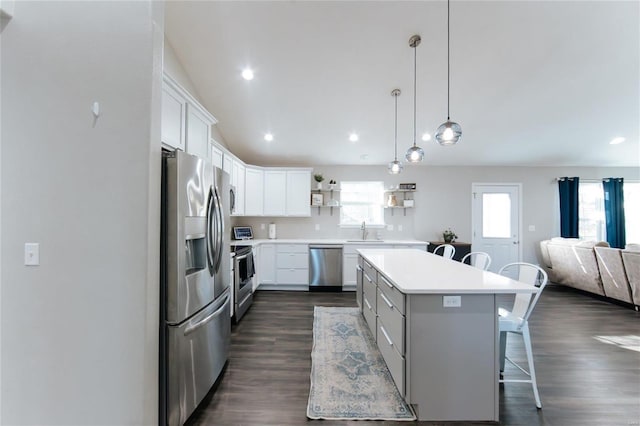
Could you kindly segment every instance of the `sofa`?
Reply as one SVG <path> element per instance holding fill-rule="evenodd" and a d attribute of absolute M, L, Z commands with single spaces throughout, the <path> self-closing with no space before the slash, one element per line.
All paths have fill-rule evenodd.
<path fill-rule="evenodd" d="M 629 245 L 624 249 L 611 248 L 607 242 L 588 241 L 570 238 L 553 238 L 549 240 L 541 241 L 540 245 L 542 265 L 548 274 L 551 282 L 568 286 L 588 292 L 634 305 L 637 310 L 640 305 L 640 245 Z"/>

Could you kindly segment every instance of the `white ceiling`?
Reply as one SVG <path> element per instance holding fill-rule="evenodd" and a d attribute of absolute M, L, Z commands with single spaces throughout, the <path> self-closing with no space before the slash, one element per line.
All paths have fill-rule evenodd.
<path fill-rule="evenodd" d="M 400 158 L 413 141 L 413 50 L 407 43 L 412 34 L 419 34 L 423 41 L 417 49 L 417 131 L 432 133 L 446 118 L 446 1 L 206 1 L 186 2 L 168 1 L 166 8 L 165 34 L 207 109 L 219 120 L 217 127 L 234 153 L 248 163 L 262 165 L 386 164 L 393 159 L 394 101 L 390 93 L 396 87 L 403 91 L 398 100 L 398 154 Z M 451 2 L 451 119 L 462 125 L 463 135 L 457 146 L 442 147 L 433 141 L 417 141 L 426 151 L 425 165 L 604 166 L 639 166 L 640 80 L 640 10 L 638 1 L 456 1 Z M 244 81 L 239 74 L 248 65 L 256 72 L 253 81 Z M 607 143 L 616 136 L 626 137 L 626 142 L 613 146 Z M 276 137 L 272 142 L 264 142 L 263 135 L 270 130 Z M 359 142 L 348 142 L 351 130 L 360 134 Z"/>

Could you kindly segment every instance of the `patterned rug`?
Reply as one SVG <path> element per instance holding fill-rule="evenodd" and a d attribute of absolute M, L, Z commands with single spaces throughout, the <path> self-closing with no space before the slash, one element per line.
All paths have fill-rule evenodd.
<path fill-rule="evenodd" d="M 357 308 L 320 307 L 316 306 L 314 312 L 313 336 L 314 340 L 312 352 L 311 385 L 307 410 L 307 417 L 311 419 L 343 420 L 416 420 L 414 415 L 399 393 L 371 334 Z"/>

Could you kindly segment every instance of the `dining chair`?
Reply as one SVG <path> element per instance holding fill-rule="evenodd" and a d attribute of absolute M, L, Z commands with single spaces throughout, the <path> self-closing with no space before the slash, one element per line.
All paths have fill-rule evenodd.
<path fill-rule="evenodd" d="M 514 304 L 511 311 L 501 308 L 499 310 L 500 354 L 500 383 L 514 382 L 519 383 L 531 383 L 535 398 L 537 409 L 542 407 L 537 386 L 528 320 L 548 280 L 547 273 L 537 265 L 521 262 L 506 264 L 499 271 L 499 275 L 515 276 L 518 281 L 536 286 L 539 290 L 535 295 L 531 293 L 516 293 Z M 528 371 L 506 356 L 506 345 L 508 333 L 519 334 L 523 337 L 528 366 Z M 527 375 L 530 379 L 504 379 L 505 359 Z"/>
<path fill-rule="evenodd" d="M 451 259 L 454 257 L 455 253 L 455 248 L 453 245 L 447 244 L 443 244 L 438 246 L 434 249 L 433 253 L 441 256 L 445 258 Z M 439 253 L 440 250 L 443 253 Z"/>
<path fill-rule="evenodd" d="M 485 271 L 488 270 L 492 260 L 488 253 L 484 252 L 470 252 L 461 259 L 461 263 L 465 263 L 466 260 L 469 259 L 469 265 Z"/>

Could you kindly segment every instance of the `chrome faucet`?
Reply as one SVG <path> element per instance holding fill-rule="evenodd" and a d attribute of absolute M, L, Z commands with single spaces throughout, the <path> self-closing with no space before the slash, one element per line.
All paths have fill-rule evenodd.
<path fill-rule="evenodd" d="M 366 239 L 368 232 L 366 228 L 366 223 L 364 220 L 361 225 L 362 235 L 362 240 L 366 240 Z"/>

